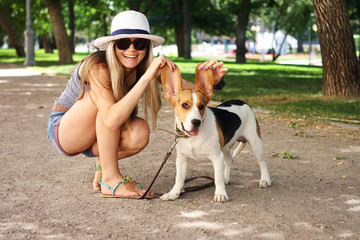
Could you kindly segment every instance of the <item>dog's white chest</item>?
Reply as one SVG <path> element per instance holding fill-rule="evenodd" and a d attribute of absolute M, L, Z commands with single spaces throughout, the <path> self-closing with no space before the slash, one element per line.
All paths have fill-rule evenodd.
<path fill-rule="evenodd" d="M 199 150 L 199 146 L 197 146 L 197 144 L 190 140 L 187 139 L 182 141 L 180 140 L 178 145 L 177 147 L 177 151 L 185 155 L 189 158 L 197 159 L 198 158 L 203 158 L 204 153 Z"/>
<path fill-rule="evenodd" d="M 186 138 L 187 139 L 180 139 L 178 144 L 177 147 L 177 151 L 182 154 L 188 157 L 188 158 L 199 159 L 205 159 L 209 157 L 211 155 L 218 155 L 221 151 L 221 149 L 218 143 L 218 139 L 214 136 L 202 136 L 200 133 L 199 136 Z"/>

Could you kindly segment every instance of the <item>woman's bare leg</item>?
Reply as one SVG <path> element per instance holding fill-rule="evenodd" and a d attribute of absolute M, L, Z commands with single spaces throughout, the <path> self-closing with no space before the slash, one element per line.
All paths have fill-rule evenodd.
<path fill-rule="evenodd" d="M 120 160 L 137 154 L 147 146 L 149 139 L 150 130 L 146 121 L 140 118 L 136 117 L 131 123 L 131 127 L 126 130 L 121 131 L 120 143 L 118 150 L 118 160 Z M 95 174 L 93 182 L 93 187 L 95 191 L 100 191 L 101 187 L 99 183 L 99 178 L 103 176 L 101 171 L 95 171 Z M 92 147 L 92 151 L 95 155 L 99 155 L 98 149 L 97 140 Z M 100 158 L 97 159 L 97 165 L 101 165 Z"/>
<path fill-rule="evenodd" d="M 70 110 L 63 116 L 59 129 L 59 141 L 61 146 L 67 153 L 72 154 L 82 152 L 92 146 L 93 154 L 101 156 L 98 160 L 102 168 L 102 178 L 105 183 L 113 188 L 123 177 L 119 170 L 118 163 L 118 159 L 129 157 L 139 152 L 147 145 L 149 137 L 149 128 L 146 121 L 140 118 L 135 118 L 129 129 L 120 133 L 120 130 L 114 131 L 107 128 L 98 114 L 98 110 L 91 100 L 89 93 L 81 100 L 76 102 Z M 126 184 L 126 189 L 121 185 L 116 193 L 121 190 L 123 193 L 115 195 L 122 195 L 127 196 L 136 195 L 141 191 L 133 184 Z M 103 193 L 107 194 L 109 190 L 103 188 Z M 94 189 L 98 188 L 98 184 L 93 184 Z M 101 176 L 96 176 L 97 179 Z"/>
<path fill-rule="evenodd" d="M 97 160 L 95 168 L 95 174 L 93 182 L 93 187 L 94 191 L 101 191 L 101 187 L 99 183 L 99 182 L 102 177 L 101 163 L 99 158 L 97 158 Z"/>
<path fill-rule="evenodd" d="M 87 93 L 84 98 L 76 102 L 65 114 L 62 118 L 59 128 L 59 141 L 61 146 L 67 153 L 71 154 L 80 153 L 84 151 L 93 145 L 96 140 L 96 129 L 95 127 L 98 110 L 91 100 L 90 96 Z"/>
<path fill-rule="evenodd" d="M 98 115 L 96 123 L 97 139 L 97 145 L 100 157 L 102 172 L 102 181 L 112 188 L 121 181 L 124 177 L 119 171 L 118 162 L 118 157 L 125 158 L 134 155 L 143 149 L 147 145 L 149 134 L 149 128 L 147 124 L 143 119 L 137 118 L 133 121 L 130 128 L 120 134 L 120 130 L 114 131 L 106 127 L 103 122 L 102 118 Z M 115 195 L 127 197 L 141 195 L 144 191 L 139 189 L 135 184 L 127 183 L 119 186 L 115 191 Z M 103 194 L 110 195 L 113 193 L 109 189 L 102 187 L 101 189 Z"/>

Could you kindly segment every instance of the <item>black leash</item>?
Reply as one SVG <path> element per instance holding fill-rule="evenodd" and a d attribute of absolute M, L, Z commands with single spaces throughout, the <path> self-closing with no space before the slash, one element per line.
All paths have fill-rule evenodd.
<path fill-rule="evenodd" d="M 188 137 L 185 133 L 180 131 L 177 128 L 177 133 L 175 134 L 169 131 L 163 129 L 159 129 L 168 132 L 175 135 L 175 138 L 173 144 L 168 151 L 164 157 L 164 158 L 157 172 L 146 191 L 145 192 L 139 199 L 144 199 L 150 190 L 155 181 L 166 162 L 171 155 L 172 152 L 177 143 L 179 138 L 186 138 Z M 184 192 L 189 192 L 198 190 L 206 188 L 214 185 L 214 180 L 212 177 L 206 176 L 197 176 L 199 177 L 194 177 L 186 179 L 184 183 L 187 183 L 196 179 L 201 178 L 205 178 L 211 180 L 211 182 L 209 183 L 198 186 L 184 188 Z"/>

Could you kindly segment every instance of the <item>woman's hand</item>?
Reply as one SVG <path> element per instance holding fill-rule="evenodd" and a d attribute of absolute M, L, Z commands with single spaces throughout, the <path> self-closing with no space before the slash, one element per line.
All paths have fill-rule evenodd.
<path fill-rule="evenodd" d="M 219 61 L 212 59 L 214 60 L 209 60 L 203 63 L 199 66 L 199 70 L 204 70 L 211 69 L 213 74 L 214 80 L 214 85 L 217 85 L 227 72 L 228 70 L 227 68 L 223 68 L 223 62 L 217 62 Z"/>
<path fill-rule="evenodd" d="M 152 62 L 147 70 L 144 75 L 149 81 L 161 75 L 161 69 L 166 65 L 168 65 L 174 72 L 174 70 L 176 67 L 176 66 L 171 60 L 167 58 L 166 58 L 163 54 L 158 57 L 154 58 Z"/>

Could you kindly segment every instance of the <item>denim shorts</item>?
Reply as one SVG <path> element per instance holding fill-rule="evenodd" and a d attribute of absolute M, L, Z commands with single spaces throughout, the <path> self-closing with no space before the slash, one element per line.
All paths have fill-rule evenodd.
<path fill-rule="evenodd" d="M 98 157 L 92 153 L 91 147 L 81 153 L 71 154 L 66 153 L 61 147 L 59 142 L 58 135 L 58 131 L 60 123 L 62 116 L 67 112 L 64 112 L 52 111 L 49 117 L 48 122 L 48 137 L 52 143 L 53 145 L 58 151 L 66 156 L 71 157 L 76 156 L 80 154 L 82 154 L 87 157 Z"/>

